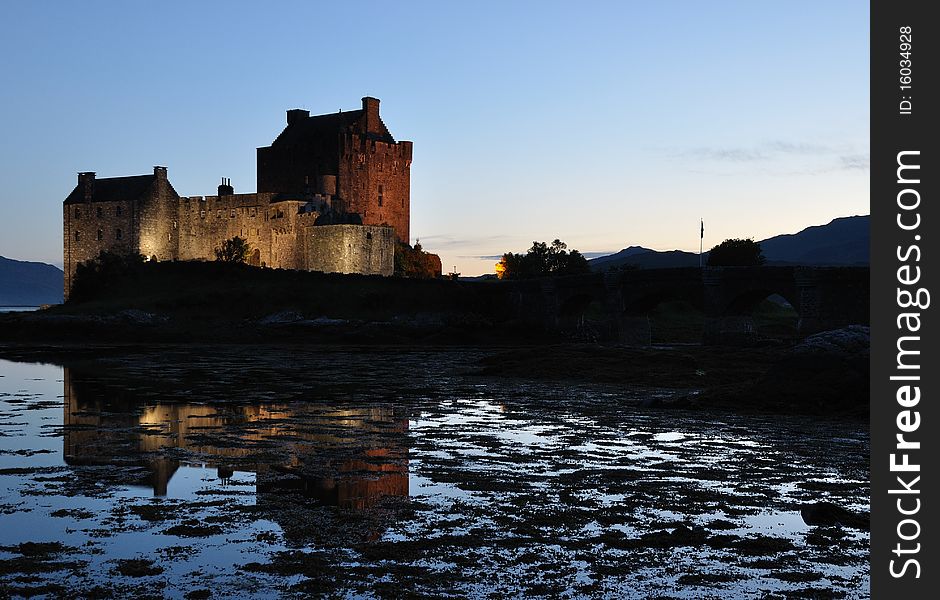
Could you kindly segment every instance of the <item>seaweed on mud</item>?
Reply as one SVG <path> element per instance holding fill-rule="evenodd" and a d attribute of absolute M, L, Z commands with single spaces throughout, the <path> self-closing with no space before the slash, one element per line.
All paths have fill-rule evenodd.
<path fill-rule="evenodd" d="M 203 525 L 200 521 L 192 520 L 188 520 L 164 530 L 162 534 L 180 537 L 207 537 L 220 534 L 225 530 L 220 525 Z"/>
<path fill-rule="evenodd" d="M 50 517 L 61 518 L 65 518 L 77 520 L 85 520 L 94 518 L 97 513 L 83 509 L 58 509 L 50 513 Z"/>
<path fill-rule="evenodd" d="M 677 583 L 684 585 L 707 586 L 713 586 L 733 582 L 738 580 L 741 576 L 727 571 L 725 572 L 704 572 L 688 573 L 683 575 L 678 578 Z"/>
<path fill-rule="evenodd" d="M 163 567 L 155 564 L 152 560 L 141 558 L 133 559 L 120 559 L 116 561 L 114 572 L 127 577 L 142 577 L 158 575 L 164 572 Z"/>
<path fill-rule="evenodd" d="M 23 542 L 13 546 L 1 546 L 0 550 L 11 553 L 19 554 L 25 557 L 41 560 L 45 560 L 57 555 L 65 553 L 73 553 L 78 550 L 73 547 L 67 546 L 57 541 L 51 542 Z"/>
<path fill-rule="evenodd" d="M 176 518 L 179 513 L 184 510 L 188 512 L 191 508 L 180 503 L 157 502 L 153 502 L 149 504 L 133 505 L 129 507 L 129 511 L 143 520 L 152 522 L 163 521 Z"/>
<path fill-rule="evenodd" d="M 795 547 L 792 541 L 787 538 L 762 535 L 758 535 L 741 539 L 731 546 L 739 553 L 744 556 L 769 555 L 792 551 Z"/>
<path fill-rule="evenodd" d="M 307 577 L 318 577 L 330 569 L 332 561 L 321 552 L 294 550 L 292 551 L 279 552 L 272 556 L 268 563 L 250 563 L 239 567 L 245 571 L 289 576 L 298 575 L 303 575 Z"/>

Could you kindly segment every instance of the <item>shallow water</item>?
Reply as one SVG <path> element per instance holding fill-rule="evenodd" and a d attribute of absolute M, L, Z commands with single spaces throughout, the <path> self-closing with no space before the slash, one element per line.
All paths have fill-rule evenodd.
<path fill-rule="evenodd" d="M 148 351 L 115 350 L 63 359 L 67 366 L 0 362 L 0 591 L 118 595 L 270 597 L 284 595 L 398 596 L 404 589 L 422 594 L 661 597 L 710 597 L 783 595 L 868 596 L 868 531 L 805 525 L 799 511 L 805 503 L 826 500 L 862 514 L 868 511 L 868 431 L 863 425 L 798 417 L 761 417 L 640 409 L 643 399 L 670 391 L 485 379 L 465 372 L 481 355 L 476 351 L 316 351 L 289 347 L 276 349 L 167 347 Z"/>

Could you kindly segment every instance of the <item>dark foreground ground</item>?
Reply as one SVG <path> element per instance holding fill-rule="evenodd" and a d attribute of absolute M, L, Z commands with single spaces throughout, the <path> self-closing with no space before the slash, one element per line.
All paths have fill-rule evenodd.
<path fill-rule="evenodd" d="M 227 345 L 3 346 L 0 350 L 0 505 L 0 595 L 120 597 L 432 596 L 507 597 L 863 597 L 868 595 L 868 429 L 863 419 L 783 413 L 777 404 L 708 401 L 746 381 L 758 382 L 784 359 L 779 350 L 633 349 L 578 345 L 501 348 Z M 803 414 L 820 408 L 803 402 Z"/>

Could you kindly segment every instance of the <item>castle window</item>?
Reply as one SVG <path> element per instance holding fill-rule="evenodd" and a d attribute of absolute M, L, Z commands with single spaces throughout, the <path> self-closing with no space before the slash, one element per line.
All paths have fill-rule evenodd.
<path fill-rule="evenodd" d="M 81 217 L 81 209 L 77 207 L 76 207 L 74 211 L 74 215 L 75 219 L 80 219 Z"/>
<path fill-rule="evenodd" d="M 74 238 L 76 242 L 82 241 L 81 240 L 81 232 L 79 231 L 75 231 L 74 234 Z"/>
<path fill-rule="evenodd" d="M 367 232 L 366 237 L 367 240 L 371 240 L 372 238 L 372 234 L 371 232 Z"/>
<path fill-rule="evenodd" d="M 379 185 L 378 188 L 378 204 L 380 207 L 383 206 L 383 195 L 384 191 L 383 189 L 383 185 Z"/>
<path fill-rule="evenodd" d="M 115 215 L 119 217 L 122 216 L 123 212 L 123 210 L 122 206 L 119 205 L 115 207 Z"/>
<path fill-rule="evenodd" d="M 236 217 L 236 213 L 235 209 L 232 209 L 230 212 L 230 218 L 234 218 Z"/>
<path fill-rule="evenodd" d="M 96 215 L 98 218 L 102 218 L 103 216 L 103 208 L 99 206 L 100 207 L 96 207 Z"/>
<path fill-rule="evenodd" d="M 206 216 L 206 211 L 204 210 L 200 210 L 200 218 L 204 219 Z"/>
<path fill-rule="evenodd" d="M 123 234 L 122 235 L 122 231 L 119 227 L 115 232 L 115 238 L 118 240 L 122 240 Z"/>
<path fill-rule="evenodd" d="M 96 238 L 99 242 L 100 241 L 103 239 L 103 233 L 101 229 L 98 229 L 96 233 Z"/>
<path fill-rule="evenodd" d="M 221 218 L 222 212 L 220 209 L 218 210 L 217 211 L 217 218 Z"/>

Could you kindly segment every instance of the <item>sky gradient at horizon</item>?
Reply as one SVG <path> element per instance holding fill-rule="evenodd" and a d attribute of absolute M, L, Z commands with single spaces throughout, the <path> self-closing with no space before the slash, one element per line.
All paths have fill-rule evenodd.
<path fill-rule="evenodd" d="M 316 114 L 359 108 L 362 95 L 380 97 L 382 117 L 396 139 L 413 140 L 411 238 L 442 257 L 445 273 L 455 267 L 466 276 L 493 271 L 492 255 L 524 251 L 533 241 L 560 238 L 585 253 L 614 252 L 629 245 L 698 251 L 699 218 L 705 218 L 705 249 L 729 237 L 763 238 L 850 215 L 869 213 L 869 16 L 868 3 L 848 2 L 682 2 L 504 3 L 362 2 L 352 5 L 293 2 L 158 3 L 91 1 L 82 3 L 6 1 L 0 48 L 6 59 L 0 89 L 0 175 L 0 256 L 61 264 L 62 201 L 75 185 L 75 172 L 90 170 L 102 177 L 150 173 L 153 165 L 167 165 L 171 182 L 181 195 L 213 195 L 220 177 L 230 177 L 237 192 L 255 192 L 255 148 L 268 145 L 284 127 L 287 108 L 305 108 Z"/>

